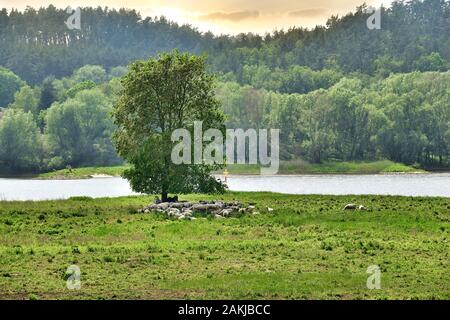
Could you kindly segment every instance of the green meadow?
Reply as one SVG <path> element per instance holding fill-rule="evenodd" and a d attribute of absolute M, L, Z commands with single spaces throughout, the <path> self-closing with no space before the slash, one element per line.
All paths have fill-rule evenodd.
<path fill-rule="evenodd" d="M 220 196 L 185 196 L 186 200 L 214 199 L 237 200 L 246 204 L 255 203 L 258 214 L 222 219 L 198 215 L 196 220 L 188 221 L 170 220 L 157 213 L 144 214 L 136 212 L 154 198 L 145 196 L 104 199 L 76 198 L 60 201 L 26 202 L 0 202 L 0 299 L 450 299 L 450 199 L 373 196 L 307 196 L 264 193 L 240 193 L 230 192 Z M 67 267 L 75 264 L 81 269 L 81 290 L 70 290 L 66 288 Z M 381 290 L 369 290 L 366 285 L 369 265 L 378 265 L 381 270 Z M 344 211 L 343 207 L 349 202 L 365 205 L 367 211 Z"/>

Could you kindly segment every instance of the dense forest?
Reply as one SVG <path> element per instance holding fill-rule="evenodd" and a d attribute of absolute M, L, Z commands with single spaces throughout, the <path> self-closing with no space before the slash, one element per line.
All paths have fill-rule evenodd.
<path fill-rule="evenodd" d="M 58 9 L 53 6 L 37 9 L 29 8 L 22 12 L 3 9 L 0 13 L 0 63 L 30 84 L 37 84 L 50 75 L 58 78 L 71 75 L 74 70 L 88 64 L 102 66 L 107 69 L 176 48 L 194 53 L 209 53 L 211 67 L 214 71 L 226 73 L 231 72 L 239 83 L 248 81 L 244 74 L 245 66 L 264 66 L 268 68 L 286 70 L 295 65 L 305 66 L 315 70 L 330 69 L 345 72 L 360 72 L 371 75 L 378 74 L 386 76 L 391 72 L 432 71 L 447 70 L 450 57 L 450 2 L 443 0 L 414 0 L 406 2 L 394 2 L 390 8 L 382 10 L 382 29 L 370 30 L 365 26 L 369 13 L 365 13 L 365 5 L 360 6 L 354 12 L 342 17 L 331 17 L 325 26 L 319 26 L 312 30 L 297 28 L 265 35 L 243 34 L 236 36 L 215 36 L 211 33 L 202 34 L 189 25 L 180 26 L 163 18 L 143 18 L 134 10 L 116 10 L 104 8 L 82 8 L 82 30 L 69 30 L 64 23 L 68 16 L 65 9 Z M 288 91 L 294 88 L 281 88 Z"/>
<path fill-rule="evenodd" d="M 218 75 L 217 96 L 222 102 L 229 127 L 254 128 L 269 127 L 281 129 L 281 157 L 286 160 L 300 157 L 315 163 L 332 160 L 367 160 L 386 159 L 421 166 L 450 166 L 450 0 L 395 1 L 391 7 L 382 10 L 382 29 L 370 31 L 366 26 L 365 4 L 343 17 L 331 17 L 325 26 L 319 26 L 311 30 L 296 28 L 264 35 L 246 34 L 231 36 L 202 33 L 187 25 L 180 26 L 162 17 L 144 19 L 134 10 L 98 8 L 82 8 L 82 30 L 69 30 L 64 23 L 68 16 L 65 10 L 50 6 L 46 8 L 8 11 L 4 8 L 0 13 L 0 170 L 4 172 L 23 172 L 52 170 L 68 166 L 109 165 L 121 163 L 109 139 L 115 127 L 109 114 L 121 89 L 120 77 L 124 75 L 130 62 L 173 49 L 199 54 L 207 54 L 210 71 Z"/>

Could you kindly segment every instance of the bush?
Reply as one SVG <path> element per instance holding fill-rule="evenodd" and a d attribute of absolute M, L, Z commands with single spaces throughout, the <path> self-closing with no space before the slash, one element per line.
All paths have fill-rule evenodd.
<path fill-rule="evenodd" d="M 6 111 L 0 121 L 0 170 L 7 173 L 26 172 L 33 172 L 40 169 L 41 159 L 43 151 L 42 138 L 39 130 L 35 122 L 31 113 L 26 113 L 20 110 L 13 110 L 11 109 Z"/>

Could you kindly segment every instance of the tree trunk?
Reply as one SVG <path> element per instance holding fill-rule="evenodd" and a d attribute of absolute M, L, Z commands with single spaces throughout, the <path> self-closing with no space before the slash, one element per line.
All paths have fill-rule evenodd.
<path fill-rule="evenodd" d="M 164 174 L 162 184 L 161 197 L 162 195 L 162 202 L 168 202 L 168 190 L 169 192 L 168 181 L 169 174 L 170 158 L 167 156 L 165 156 L 164 161 L 164 166 L 163 170 Z"/>

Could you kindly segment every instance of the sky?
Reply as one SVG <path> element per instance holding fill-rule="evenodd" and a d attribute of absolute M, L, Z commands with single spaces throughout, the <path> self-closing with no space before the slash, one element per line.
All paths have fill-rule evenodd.
<path fill-rule="evenodd" d="M 211 31 L 216 34 L 235 34 L 243 32 L 250 32 L 262 34 L 276 30 L 285 29 L 294 26 L 299 26 L 311 28 L 317 25 L 323 25 L 331 15 L 343 15 L 351 11 L 364 2 L 370 5 L 379 7 L 380 5 L 389 6 L 392 0 L 129 0 L 125 1 L 113 0 L 49 0 L 0 0 L 0 7 L 9 9 L 14 8 L 23 9 L 27 6 L 38 7 L 47 6 L 51 4 L 61 8 L 69 6 L 73 7 L 98 6 L 114 8 L 133 8 L 140 12 L 143 17 L 164 15 L 170 20 L 183 24 L 188 23 L 202 31 Z"/>

